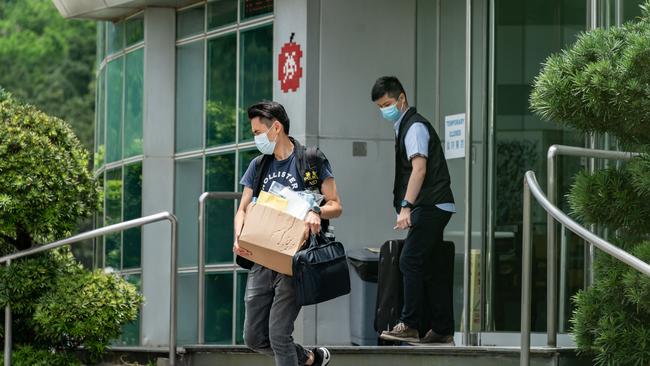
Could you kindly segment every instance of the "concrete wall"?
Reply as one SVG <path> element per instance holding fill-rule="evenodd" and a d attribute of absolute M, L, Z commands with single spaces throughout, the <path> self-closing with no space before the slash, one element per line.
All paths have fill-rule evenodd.
<path fill-rule="evenodd" d="M 336 235 L 349 249 L 380 246 L 385 240 L 404 237 L 393 230 L 395 215 L 392 205 L 392 192 L 394 168 L 394 135 L 392 124 L 382 119 L 377 108 L 370 99 L 370 90 L 378 76 L 395 75 L 402 81 L 408 93 L 415 94 L 415 1 L 363 0 L 354 1 L 340 0 L 322 1 L 321 11 L 320 46 L 320 97 L 318 143 L 331 161 L 344 208 L 344 215 L 333 223 Z M 354 320 L 356 314 L 349 314 L 349 297 L 343 297 L 317 306 L 317 342 L 325 344 L 345 344 L 349 342 L 349 322 Z M 367 156 L 353 156 L 353 142 L 361 142 L 367 145 Z"/>

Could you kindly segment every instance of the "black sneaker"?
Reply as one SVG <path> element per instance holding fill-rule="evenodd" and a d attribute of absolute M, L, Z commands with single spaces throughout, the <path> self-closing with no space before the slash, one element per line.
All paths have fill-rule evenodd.
<path fill-rule="evenodd" d="M 315 366 L 323 366 L 328 365 L 331 359 L 331 355 L 328 349 L 324 347 L 317 347 L 319 348 L 314 348 L 312 351 L 314 355 L 314 361 L 312 365 Z"/>

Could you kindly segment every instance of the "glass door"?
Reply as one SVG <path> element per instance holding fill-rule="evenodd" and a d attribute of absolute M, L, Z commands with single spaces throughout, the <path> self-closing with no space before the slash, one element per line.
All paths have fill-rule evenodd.
<path fill-rule="evenodd" d="M 444 235 L 445 240 L 454 242 L 455 248 L 454 273 L 454 316 L 456 324 L 456 344 L 464 344 L 462 334 L 466 323 L 472 333 L 480 332 L 481 310 L 481 250 L 484 243 L 485 201 L 485 130 L 484 89 L 486 85 L 485 60 L 487 47 L 485 22 L 487 18 L 487 0 L 473 0 L 471 11 L 474 22 L 472 33 L 472 87 L 471 136 L 465 136 L 461 150 L 463 156 L 453 157 L 446 155 L 457 210 L 446 228 Z M 452 0 L 417 0 L 417 20 L 416 33 L 417 45 L 416 84 L 416 102 L 419 112 L 430 120 L 437 132 L 445 150 L 451 141 L 447 134 L 447 121 L 451 119 L 466 121 L 468 88 L 467 81 L 467 13 L 466 1 Z M 466 249 L 466 220 L 468 208 L 471 214 L 469 250 Z M 467 257 L 470 263 L 467 275 L 464 266 Z M 464 143 L 469 145 L 471 154 L 464 152 Z M 471 170 L 471 178 L 467 177 L 467 163 Z M 467 303 L 468 317 L 463 313 Z"/>
<path fill-rule="evenodd" d="M 504 344 L 517 338 L 496 335 L 520 331 L 522 215 L 522 189 L 524 172 L 533 170 L 544 188 L 546 180 L 546 159 L 548 148 L 554 144 L 584 146 L 584 136 L 551 122 L 543 121 L 529 110 L 529 98 L 534 81 L 547 57 L 573 43 L 580 32 L 587 28 L 588 10 L 586 0 L 493 0 L 490 13 L 491 43 L 489 67 L 490 73 L 490 148 L 488 191 L 490 204 L 490 228 L 485 269 L 486 282 L 485 331 L 497 333 L 494 337 L 482 336 L 482 344 Z M 533 213 L 533 255 L 532 328 L 534 332 L 545 332 L 546 325 L 546 213 L 536 206 Z M 583 286 L 583 245 L 568 245 L 566 282 L 568 294 L 572 294 Z M 559 197 L 563 198 L 569 187 L 574 174 L 583 168 L 582 161 L 562 159 L 559 163 Z M 568 211 L 567 203 L 562 198 L 560 205 L 563 210 Z"/>

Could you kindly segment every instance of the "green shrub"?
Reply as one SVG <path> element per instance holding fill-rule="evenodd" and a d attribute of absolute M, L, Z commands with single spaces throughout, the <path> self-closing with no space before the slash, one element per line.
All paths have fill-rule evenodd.
<path fill-rule="evenodd" d="M 582 34 L 573 46 L 559 54 L 549 57 L 536 80 L 531 97 L 531 108 L 543 118 L 575 128 L 586 133 L 609 133 L 623 143 L 625 148 L 641 152 L 641 156 L 618 168 L 599 170 L 592 174 L 578 173 L 568 198 L 573 212 L 585 224 L 598 224 L 611 230 L 615 244 L 650 264 L 650 161 L 650 0 L 643 5 L 643 19 L 617 28 L 599 29 Z M 580 292 L 573 298 L 576 306 L 572 319 L 572 331 L 580 352 L 594 356 L 596 365 L 633 365 L 646 366 L 650 364 L 650 278 L 604 253 L 597 252 L 594 268 L 595 281 L 591 287 Z"/>
<path fill-rule="evenodd" d="M 595 362 L 600 365 L 648 365 L 650 361 L 650 312 L 648 308 L 650 301 L 650 281 L 637 271 L 605 254 L 599 252 L 595 268 L 595 275 L 597 279 L 591 287 L 578 293 L 574 298 L 576 306 L 572 320 L 574 336 L 582 353 L 595 355 Z M 633 247 L 631 252 L 646 261 L 650 261 L 650 242 L 644 242 Z"/>
<path fill-rule="evenodd" d="M 38 337 L 62 348 L 73 348 L 82 345 L 92 353 L 98 355 L 102 353 L 110 340 L 119 336 L 123 325 L 136 319 L 139 306 L 142 302 L 142 297 L 137 292 L 135 287 L 116 275 L 107 274 L 100 271 L 77 273 L 71 276 L 60 277 L 54 289 L 42 297 L 37 304 L 34 319 L 38 332 Z"/>
<path fill-rule="evenodd" d="M 50 350 L 34 348 L 30 346 L 22 346 L 17 348 L 12 354 L 12 366 L 77 366 L 81 364 L 72 352 L 54 352 Z M 2 360 L 4 360 L 4 356 L 1 352 Z M 5 365 L 3 361 L 1 365 Z"/>
<path fill-rule="evenodd" d="M 79 346 L 87 348 L 93 356 L 98 356 L 113 339 L 119 336 L 122 326 L 135 319 L 142 300 L 135 287 L 118 276 L 97 271 L 88 273 L 75 259 L 67 247 L 14 261 L 9 267 L 0 266 L 0 307 L 11 305 L 13 320 L 13 335 L 16 348 L 13 365 L 79 365 L 71 350 Z M 7 93 L 0 89 L 0 255 L 22 250 L 70 235 L 78 220 L 92 215 L 99 206 L 100 191 L 88 167 L 88 155 L 65 122 L 46 115 L 31 106 L 20 103 Z"/>
<path fill-rule="evenodd" d="M 631 183 L 633 175 L 624 167 L 619 169 L 613 168 L 596 171 L 593 175 L 583 171 L 578 173 L 569 195 L 569 202 L 574 214 L 585 222 L 598 224 L 608 228 L 612 231 L 621 230 L 628 234 L 646 233 L 650 227 L 650 195 L 635 189 Z"/>
<path fill-rule="evenodd" d="M 98 186 L 88 168 L 88 155 L 70 128 L 68 124 L 58 118 L 47 116 L 32 106 L 20 103 L 4 92 L 0 100 L 0 246 L 15 248 L 20 250 L 29 248 L 36 243 L 41 243 L 70 235 L 79 218 L 87 217 L 98 208 Z"/>
<path fill-rule="evenodd" d="M 49 346 L 49 344 L 37 341 L 37 332 L 32 318 L 40 297 L 54 289 L 58 278 L 65 277 L 83 271 L 68 249 L 61 250 L 45 253 L 39 255 L 18 260 L 8 268 L 4 266 L 0 267 L 0 307 L 4 308 L 7 304 L 11 304 L 14 325 L 13 336 L 16 343 L 28 343 Z"/>

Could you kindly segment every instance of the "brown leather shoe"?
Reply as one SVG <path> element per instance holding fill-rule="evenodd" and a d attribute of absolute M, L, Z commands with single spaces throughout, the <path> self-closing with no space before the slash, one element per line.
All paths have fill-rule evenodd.
<path fill-rule="evenodd" d="M 432 330 L 429 330 L 424 337 L 420 339 L 420 344 L 446 344 L 455 345 L 454 339 L 453 335 L 440 335 L 436 333 Z"/>
<path fill-rule="evenodd" d="M 389 331 L 383 331 L 379 338 L 386 340 L 393 341 L 409 342 L 416 343 L 420 341 L 419 336 L 418 330 L 410 328 L 406 325 L 400 321 L 393 329 Z"/>

